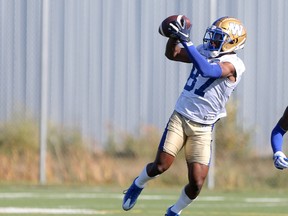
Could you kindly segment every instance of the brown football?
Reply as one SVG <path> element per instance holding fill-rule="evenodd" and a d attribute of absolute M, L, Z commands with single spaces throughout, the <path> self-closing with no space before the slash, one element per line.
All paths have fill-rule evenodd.
<path fill-rule="evenodd" d="M 160 25 L 158 30 L 161 35 L 166 37 L 170 37 L 170 34 L 168 30 L 169 24 L 174 21 L 178 21 L 184 28 L 188 29 L 192 27 L 192 24 L 190 20 L 184 15 L 172 15 L 164 19 Z"/>

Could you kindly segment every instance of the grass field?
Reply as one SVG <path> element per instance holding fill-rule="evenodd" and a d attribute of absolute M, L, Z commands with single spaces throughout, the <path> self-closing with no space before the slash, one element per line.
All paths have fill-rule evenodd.
<path fill-rule="evenodd" d="M 0 215 L 14 216 L 25 215 L 39 216 L 52 215 L 72 215 L 77 216 L 92 215 L 119 216 L 130 215 L 145 216 L 149 215 L 157 216 L 164 215 L 166 208 L 172 204 L 176 200 L 181 189 L 179 188 L 164 188 L 147 187 L 141 195 L 136 205 L 131 211 L 127 212 L 123 211 L 121 207 L 123 194 L 122 194 L 123 188 L 109 187 L 79 187 L 73 186 L 69 187 L 51 186 L 12 186 L 2 185 L 0 189 Z M 199 198 L 186 209 L 183 211 L 182 215 L 201 216 L 282 216 L 288 216 L 288 201 L 287 188 L 284 192 L 280 190 L 274 191 L 225 192 L 209 191 L 204 189 Z"/>

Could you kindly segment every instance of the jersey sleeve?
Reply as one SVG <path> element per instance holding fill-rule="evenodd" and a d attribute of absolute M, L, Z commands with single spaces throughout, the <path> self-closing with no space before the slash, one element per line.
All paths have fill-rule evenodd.
<path fill-rule="evenodd" d="M 230 62 L 234 67 L 236 71 L 237 76 L 242 76 L 243 72 L 244 74 L 245 69 L 246 69 L 243 61 L 235 54 L 233 55 L 224 55 L 221 59 L 220 61 L 223 62 Z"/>

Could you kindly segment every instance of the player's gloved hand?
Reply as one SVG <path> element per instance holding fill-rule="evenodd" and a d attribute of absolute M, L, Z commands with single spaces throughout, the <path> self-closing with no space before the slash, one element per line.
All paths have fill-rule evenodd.
<path fill-rule="evenodd" d="M 182 42 L 190 42 L 190 35 L 191 27 L 189 28 L 187 28 L 185 19 L 180 21 L 174 21 L 170 23 L 169 24 L 168 30 L 170 33 L 170 37 L 180 40 Z"/>
<path fill-rule="evenodd" d="M 280 170 L 287 168 L 288 168 L 288 160 L 285 154 L 282 151 L 278 151 L 273 155 L 274 165 L 277 169 L 282 169 Z"/>

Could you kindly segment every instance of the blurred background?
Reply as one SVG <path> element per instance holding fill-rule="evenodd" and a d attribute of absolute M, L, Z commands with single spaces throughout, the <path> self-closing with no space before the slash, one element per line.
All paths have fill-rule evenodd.
<path fill-rule="evenodd" d="M 0 0 L 0 154 L 1 182 L 53 184 L 73 183 L 94 184 L 117 184 L 126 187 L 147 162 L 153 159 L 163 130 L 186 81 L 192 65 L 170 61 L 163 56 L 167 39 L 158 34 L 158 28 L 163 19 L 173 14 L 184 14 L 192 21 L 191 39 L 196 45 L 201 43 L 206 29 L 216 19 L 223 16 L 234 16 L 242 21 L 248 32 L 246 46 L 239 54 L 246 66 L 246 71 L 241 82 L 233 94 L 227 106 L 228 117 L 220 121 L 215 130 L 215 169 L 213 169 L 213 185 L 230 188 L 260 185 L 275 187 L 285 183 L 288 178 L 273 167 L 270 133 L 288 105 L 288 69 L 286 56 L 288 31 L 288 20 L 285 12 L 288 10 L 288 0 L 205 0 L 201 1 L 191 0 L 42 0 Z M 164 178 L 155 183 L 168 184 L 177 184 L 186 180 L 186 175 L 180 176 L 178 172 L 186 169 L 184 160 L 180 158 L 166 176 L 172 178 Z"/>

